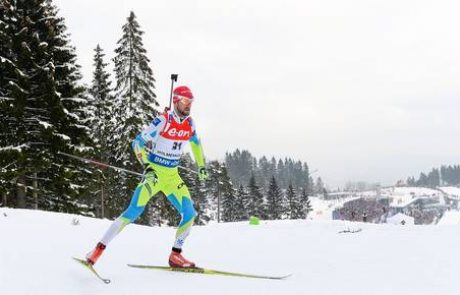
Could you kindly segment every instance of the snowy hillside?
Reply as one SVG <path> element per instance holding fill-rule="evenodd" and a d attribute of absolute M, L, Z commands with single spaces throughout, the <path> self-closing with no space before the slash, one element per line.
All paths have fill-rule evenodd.
<path fill-rule="evenodd" d="M 184 252 L 202 266 L 231 271 L 278 275 L 293 273 L 292 277 L 282 281 L 276 281 L 163 272 L 128 268 L 126 263 L 151 264 L 165 264 L 174 234 L 174 228 L 160 227 L 130 226 L 111 244 L 97 266 L 101 274 L 112 279 L 112 283 L 108 285 L 103 284 L 84 268 L 71 260 L 71 256 L 82 256 L 92 247 L 109 224 L 109 220 L 100 220 L 70 215 L 36 211 L 0 208 L 0 294 L 79 294 L 213 294 L 334 294 L 349 295 L 396 294 L 459 294 L 458 279 L 460 275 L 460 229 L 458 225 L 416 226 L 401 226 L 319 221 L 292 221 L 264 222 L 258 226 L 251 226 L 245 223 L 213 224 L 194 228 Z M 341 230 L 363 228 L 360 233 L 337 233 Z M 80 225 L 72 225 L 77 219 Z"/>

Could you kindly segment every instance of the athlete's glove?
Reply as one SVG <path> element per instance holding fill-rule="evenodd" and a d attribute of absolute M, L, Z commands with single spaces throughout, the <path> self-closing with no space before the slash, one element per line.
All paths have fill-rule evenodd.
<path fill-rule="evenodd" d="M 151 151 L 152 147 L 152 142 L 150 141 L 146 142 L 142 148 L 138 141 L 136 140 L 133 145 L 134 152 L 137 159 L 142 165 L 144 165 L 148 164 L 148 153 Z"/>
<path fill-rule="evenodd" d="M 198 176 L 200 181 L 204 181 L 208 179 L 208 175 L 207 171 L 205 167 L 200 167 L 199 170 Z"/>
<path fill-rule="evenodd" d="M 157 183 L 158 181 L 158 177 L 154 169 L 153 169 L 149 166 L 147 166 L 144 170 L 144 179 L 150 182 Z"/>
<path fill-rule="evenodd" d="M 153 144 L 151 140 L 150 140 L 146 142 L 144 146 L 144 148 L 147 152 L 147 153 L 151 152 L 153 148 Z"/>

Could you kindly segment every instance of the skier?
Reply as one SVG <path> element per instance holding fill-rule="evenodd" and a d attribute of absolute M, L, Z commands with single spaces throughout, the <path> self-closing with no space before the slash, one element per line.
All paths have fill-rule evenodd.
<path fill-rule="evenodd" d="M 196 133 L 194 124 L 190 116 L 190 112 L 193 99 L 193 94 L 187 86 L 179 86 L 173 90 L 173 108 L 154 118 L 150 125 L 139 134 L 132 143 L 132 146 L 137 158 L 145 167 L 144 178 L 136 187 L 128 207 L 111 225 L 95 248 L 86 257 L 88 263 L 94 265 L 112 239 L 127 225 L 133 222 L 140 216 L 151 197 L 162 191 L 173 206 L 182 216 L 177 230 L 174 244 L 169 259 L 169 266 L 174 267 L 195 267 L 195 263 L 188 260 L 181 255 L 182 247 L 186 238 L 189 234 L 196 214 L 188 188 L 178 174 L 178 165 L 185 142 L 189 141 L 199 170 L 199 179 L 203 181 L 208 178 L 202 147 Z"/>

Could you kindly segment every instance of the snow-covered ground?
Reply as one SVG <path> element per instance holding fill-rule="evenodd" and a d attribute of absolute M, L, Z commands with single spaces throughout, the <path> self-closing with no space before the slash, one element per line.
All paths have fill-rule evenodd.
<path fill-rule="evenodd" d="M 137 294 L 201 294 L 314 294 L 349 295 L 410 294 L 459 294 L 460 260 L 460 225 L 413 226 L 379 225 L 320 220 L 263 222 L 258 226 L 251 226 L 246 223 L 215 224 L 194 227 L 185 249 L 185 254 L 202 266 L 225 270 L 254 273 L 280 275 L 292 273 L 291 277 L 282 281 L 263 280 L 165 272 L 128 268 L 126 263 L 151 264 L 165 264 L 174 234 L 174 228 L 131 225 L 111 243 L 97 266 L 101 274 L 112 279 L 112 283 L 108 285 L 103 284 L 84 268 L 71 260 L 71 256 L 83 256 L 96 242 L 111 221 L 48 212 L 0 208 L 0 294 L 67 294 Z M 357 233 L 337 233 L 343 230 L 364 229 Z M 77 219 L 80 225 L 72 225 Z"/>
<path fill-rule="evenodd" d="M 446 211 L 440 220 L 439 219 L 438 225 L 460 225 L 460 212 L 458 211 Z"/>

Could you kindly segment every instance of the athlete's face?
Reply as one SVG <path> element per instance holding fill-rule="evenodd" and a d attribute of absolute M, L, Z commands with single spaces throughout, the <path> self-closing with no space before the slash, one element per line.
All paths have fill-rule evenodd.
<path fill-rule="evenodd" d="M 182 97 L 176 104 L 176 109 L 179 115 L 183 117 L 191 115 L 190 114 L 191 108 L 193 100 L 185 97 Z"/>

